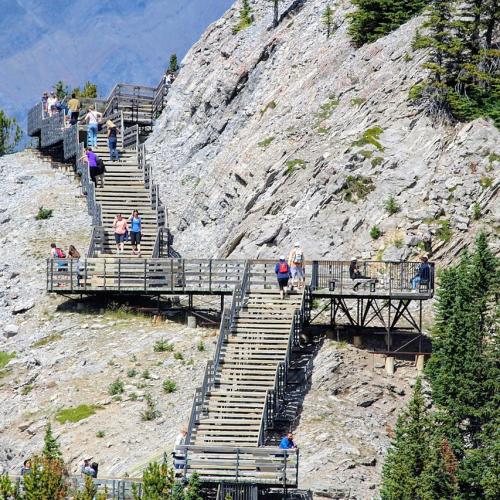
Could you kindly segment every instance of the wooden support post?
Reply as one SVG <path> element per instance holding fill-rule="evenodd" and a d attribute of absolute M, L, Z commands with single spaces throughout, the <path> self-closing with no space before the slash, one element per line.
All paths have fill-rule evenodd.
<path fill-rule="evenodd" d="M 417 355 L 416 356 L 416 369 L 418 374 L 422 374 L 423 373 L 425 360 L 425 355 L 423 354 L 419 354 Z"/>
<path fill-rule="evenodd" d="M 363 343 L 362 338 L 362 336 L 358 335 L 354 335 L 353 338 L 353 343 L 354 347 L 361 347 Z"/>
<path fill-rule="evenodd" d="M 394 375 L 395 365 L 394 361 L 395 361 L 393 356 L 387 356 L 385 360 L 385 368 L 388 375 Z"/>

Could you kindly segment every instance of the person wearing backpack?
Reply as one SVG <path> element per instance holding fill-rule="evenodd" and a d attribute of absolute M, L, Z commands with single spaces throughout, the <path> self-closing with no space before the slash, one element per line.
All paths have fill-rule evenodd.
<path fill-rule="evenodd" d="M 305 282 L 305 262 L 304 255 L 303 251 L 299 242 L 296 242 L 290 252 L 289 256 L 288 263 L 290 267 L 292 282 L 292 288 L 296 286 L 296 279 L 298 282 L 299 288 L 303 289 Z"/>
<path fill-rule="evenodd" d="M 281 256 L 278 263 L 275 266 L 275 272 L 277 276 L 278 283 L 280 291 L 280 298 L 283 299 L 285 298 L 288 292 L 288 283 L 290 276 L 290 267 L 286 260 L 285 256 Z"/>

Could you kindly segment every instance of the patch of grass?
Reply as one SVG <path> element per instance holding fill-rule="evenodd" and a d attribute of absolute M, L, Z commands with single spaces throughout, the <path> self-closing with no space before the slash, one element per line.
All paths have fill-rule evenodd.
<path fill-rule="evenodd" d="M 376 157 L 372 159 L 371 162 L 372 167 L 376 167 L 380 165 L 384 161 L 383 157 Z"/>
<path fill-rule="evenodd" d="M 284 175 L 290 175 L 296 170 L 299 168 L 305 169 L 306 167 L 305 166 L 306 162 L 304 160 L 300 159 L 293 159 L 286 162 L 286 168 L 284 172 Z"/>
<path fill-rule="evenodd" d="M 385 150 L 379 140 L 381 134 L 382 134 L 383 130 L 380 126 L 375 126 L 368 129 L 363 133 L 361 138 L 351 144 L 354 146 L 361 147 L 370 144 L 377 148 L 380 152 L 381 151 Z"/>
<path fill-rule="evenodd" d="M 472 211 L 472 216 L 473 220 L 479 220 L 481 216 L 481 208 L 479 204 L 477 202 L 473 204 Z"/>
<path fill-rule="evenodd" d="M 405 63 L 406 62 L 409 62 L 413 60 L 413 58 L 410 54 L 406 53 L 403 59 Z"/>
<path fill-rule="evenodd" d="M 25 396 L 29 394 L 32 390 L 33 389 L 33 385 L 29 384 L 25 386 L 21 389 L 21 395 Z"/>
<path fill-rule="evenodd" d="M 100 430 L 96 432 L 96 436 L 97 438 L 101 438 L 105 437 L 105 431 L 101 430 Z"/>
<path fill-rule="evenodd" d="M 334 109 L 338 106 L 339 102 L 338 98 L 335 94 L 331 94 L 328 98 L 328 101 L 321 105 L 319 111 L 315 114 L 318 124 L 322 121 L 330 118 L 333 113 Z"/>
<path fill-rule="evenodd" d="M 409 91 L 408 98 L 411 102 L 413 102 L 417 101 L 422 98 L 423 92 L 426 85 L 424 84 L 416 84 L 411 87 Z"/>
<path fill-rule="evenodd" d="M 174 359 L 177 360 L 184 360 L 184 358 L 182 354 L 183 353 L 177 352 L 175 352 L 174 355 Z"/>
<path fill-rule="evenodd" d="M 13 353 L 9 353 L 4 351 L 0 351 L 0 369 L 3 369 L 10 361 L 16 357 L 16 353 L 12 352 Z"/>
<path fill-rule="evenodd" d="M 78 406 L 59 410 L 56 415 L 55 418 L 59 423 L 63 424 L 69 422 L 74 423 L 87 418 L 95 414 L 100 407 L 96 405 L 89 405 L 83 404 Z"/>
<path fill-rule="evenodd" d="M 137 362 L 137 357 L 134 353 L 130 358 L 130 361 L 133 362 Z"/>
<path fill-rule="evenodd" d="M 124 393 L 124 385 L 123 381 L 119 378 L 118 378 L 109 385 L 108 391 L 111 396 L 119 395 Z"/>
<path fill-rule="evenodd" d="M 345 341 L 334 341 L 335 348 L 338 349 L 346 349 L 348 347 L 348 343 Z"/>
<path fill-rule="evenodd" d="M 359 200 L 365 199 L 368 194 L 375 189 L 372 179 L 359 175 L 357 176 L 349 176 L 347 177 L 342 190 L 344 194 L 344 199 L 349 202 L 355 203 Z"/>
<path fill-rule="evenodd" d="M 398 237 L 394 239 L 393 244 L 397 249 L 399 249 L 403 247 L 404 243 L 403 239 L 399 237 Z"/>
<path fill-rule="evenodd" d="M 271 102 L 270 100 L 260 112 L 261 116 L 262 116 L 270 109 L 272 110 L 276 108 L 277 106 L 276 102 L 273 99 Z"/>
<path fill-rule="evenodd" d="M 158 340 L 154 343 L 153 348 L 154 352 L 172 352 L 173 350 L 173 345 L 169 343 L 168 342 L 167 340 L 162 338 Z"/>
<path fill-rule="evenodd" d="M 35 217 L 36 220 L 46 220 L 52 217 L 53 211 L 52 209 L 47 209 L 42 206 L 39 208 L 38 212 Z"/>
<path fill-rule="evenodd" d="M 30 346 L 33 348 L 39 348 L 60 340 L 63 336 L 59 333 L 53 333 L 35 342 Z"/>
<path fill-rule="evenodd" d="M 373 226 L 370 230 L 370 234 L 371 238 L 375 240 L 379 238 L 380 237 L 382 233 L 379 227 L 377 226 Z"/>
<path fill-rule="evenodd" d="M 358 98 L 352 98 L 351 101 L 350 101 L 353 106 L 359 106 L 365 103 L 366 101 L 366 99 L 365 98 L 361 98 L 357 97 Z"/>
<path fill-rule="evenodd" d="M 200 353 L 201 352 L 205 351 L 205 345 L 202 339 L 201 341 L 201 338 L 197 344 L 197 349 Z"/>
<path fill-rule="evenodd" d="M 151 375 L 148 369 L 146 369 L 142 372 L 141 377 L 142 378 L 146 380 L 150 380 L 151 379 Z"/>
<path fill-rule="evenodd" d="M 436 238 L 443 242 L 447 243 L 450 241 L 453 234 L 449 221 L 445 220 L 437 220 L 439 221 L 435 221 L 440 225 L 436 231 Z"/>
<path fill-rule="evenodd" d="M 138 371 L 134 368 L 127 370 L 127 377 L 132 378 L 136 376 L 138 372 L 136 372 Z"/>
<path fill-rule="evenodd" d="M 389 215 L 392 215 L 399 212 L 400 211 L 400 207 L 393 195 L 389 196 L 385 201 L 384 204 L 384 208 Z"/>
<path fill-rule="evenodd" d="M 322 135 L 327 134 L 331 129 L 331 127 L 317 127 L 317 132 Z"/>
<path fill-rule="evenodd" d="M 493 178 L 485 176 L 482 176 L 479 182 L 482 188 L 486 189 L 492 186 L 493 182 Z"/>
<path fill-rule="evenodd" d="M 382 248 L 377 251 L 375 256 L 375 260 L 379 262 L 383 260 L 383 256 L 384 254 L 385 248 Z"/>
<path fill-rule="evenodd" d="M 133 392 L 129 394 L 129 397 L 131 401 L 136 401 L 138 398 L 138 396 L 136 392 Z"/>
<path fill-rule="evenodd" d="M 123 400 L 123 399 L 121 395 L 116 395 L 112 397 L 113 401 L 119 402 Z"/>
<path fill-rule="evenodd" d="M 275 137 L 273 136 L 272 136 L 265 139 L 258 143 L 258 146 L 265 149 L 266 148 L 274 141 Z"/>
<path fill-rule="evenodd" d="M 495 162 L 500 162 L 500 154 L 495 153 L 493 152 L 494 153 L 490 153 L 488 157 L 489 163 L 491 164 Z"/>
<path fill-rule="evenodd" d="M 177 386 L 175 382 L 174 381 L 170 379 L 166 379 L 163 383 L 162 385 L 163 389 L 166 393 L 172 393 L 176 391 L 177 390 Z"/>

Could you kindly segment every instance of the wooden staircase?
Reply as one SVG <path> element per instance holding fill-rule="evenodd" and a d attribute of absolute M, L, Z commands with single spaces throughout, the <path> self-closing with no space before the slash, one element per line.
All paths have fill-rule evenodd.
<path fill-rule="evenodd" d="M 121 213 L 124 218 L 128 219 L 134 209 L 138 210 L 142 219 L 142 233 L 141 252 L 143 257 L 151 257 L 157 232 L 157 216 L 155 211 L 152 207 L 150 192 L 145 188 L 143 172 L 139 169 L 138 156 L 136 150 L 120 150 L 120 160 L 114 163 L 110 159 L 106 135 L 102 133 L 98 135 L 98 145 L 94 150 L 99 157 L 103 159 L 106 169 L 102 187 L 99 182 L 95 196 L 96 200 L 101 206 L 102 222 L 105 232 L 103 247 L 98 255 L 103 257 L 116 254 L 114 235 L 112 225 L 117 214 Z M 132 256 L 132 248 L 130 242 L 126 242 L 124 256 Z"/>
<path fill-rule="evenodd" d="M 236 315 L 228 336 L 222 346 L 219 364 L 215 374 L 215 382 L 213 388 L 206 394 L 202 414 L 193 431 L 191 443 L 197 446 L 240 446 L 244 447 L 259 446 L 262 420 L 268 390 L 274 389 L 278 365 L 286 358 L 289 347 L 292 325 L 295 312 L 301 306 L 302 294 L 293 294 L 284 300 L 280 299 L 278 289 L 252 289 L 246 294 L 242 307 Z"/>

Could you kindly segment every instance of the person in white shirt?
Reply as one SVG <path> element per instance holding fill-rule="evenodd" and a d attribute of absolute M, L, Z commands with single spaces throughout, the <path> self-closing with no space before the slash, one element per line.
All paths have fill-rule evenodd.
<path fill-rule="evenodd" d="M 93 106 L 89 106 L 88 111 L 83 120 L 88 124 L 87 135 L 87 147 L 97 147 L 97 140 L 98 124 L 102 118 L 102 113 L 95 110 Z"/>
<path fill-rule="evenodd" d="M 187 429 L 182 429 L 177 436 L 175 442 L 174 446 L 173 459 L 174 468 L 177 476 L 179 469 L 183 469 L 185 465 L 185 452 L 182 450 L 177 450 L 178 447 L 186 444 L 187 436 Z"/>
<path fill-rule="evenodd" d="M 290 267 L 291 276 L 292 280 L 292 288 L 296 286 L 296 279 L 298 282 L 299 288 L 303 290 L 305 283 L 305 262 L 304 255 L 303 251 L 299 242 L 296 242 L 294 246 L 291 250 L 289 256 L 288 263 Z"/>
<path fill-rule="evenodd" d="M 58 112 L 57 107 L 58 99 L 55 93 L 56 92 L 51 92 L 50 95 L 47 100 L 47 109 L 49 117 L 50 117 L 57 113 Z"/>

